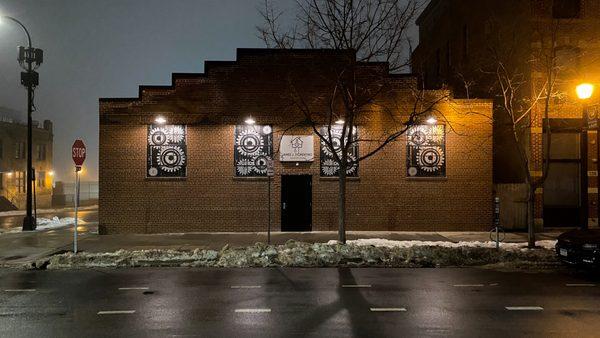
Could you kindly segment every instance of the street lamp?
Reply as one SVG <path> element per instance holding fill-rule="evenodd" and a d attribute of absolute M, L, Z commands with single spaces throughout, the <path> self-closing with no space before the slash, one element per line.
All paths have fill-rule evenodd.
<path fill-rule="evenodd" d="M 586 100 L 592 97 L 594 90 L 594 85 L 593 85 L 589 83 L 581 83 L 583 84 L 579 84 L 576 88 L 576 92 L 579 99 Z"/>
<path fill-rule="evenodd" d="M 18 20 L 9 16 L 0 16 L 0 22 L 7 21 L 12 21 L 20 26 L 27 36 L 28 48 L 18 46 L 18 61 L 20 65 L 25 71 L 21 73 L 21 84 L 27 88 L 28 98 L 27 140 L 27 160 L 26 193 L 27 191 L 26 206 L 27 211 L 23 223 L 23 231 L 31 231 L 36 229 L 36 221 L 32 213 L 32 190 L 35 178 L 35 173 L 32 164 L 32 113 L 34 109 L 33 97 L 34 89 L 39 83 L 39 75 L 35 70 L 40 66 L 43 61 L 43 50 L 32 47 L 31 37 L 25 26 Z"/>
<path fill-rule="evenodd" d="M 596 166 L 597 172 L 600 172 L 600 132 L 598 129 L 598 122 L 597 109 L 590 110 L 587 104 L 589 100 L 593 95 L 594 91 L 594 85 L 589 83 L 582 83 L 576 86 L 576 93 L 578 98 L 582 101 L 583 105 L 583 116 L 585 123 L 584 130 L 596 129 Z M 600 216 L 600 202 L 597 202 L 597 220 Z M 598 201 L 600 201 L 600 189 L 598 192 Z"/>

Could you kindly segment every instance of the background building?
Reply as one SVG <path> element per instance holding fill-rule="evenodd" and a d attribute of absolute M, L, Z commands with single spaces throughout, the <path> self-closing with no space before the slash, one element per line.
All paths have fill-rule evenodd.
<path fill-rule="evenodd" d="M 387 80 L 390 89 L 372 107 L 396 104 L 393 114 L 402 114 L 413 109 L 416 79 L 411 76 L 389 74 L 386 63 L 356 63 L 354 53 L 349 51 L 305 50 L 238 49 L 236 61 L 206 62 L 204 74 L 173 74 L 172 86 L 141 86 L 137 98 L 100 98 L 100 155 L 99 228 L 101 233 L 145 233 L 203 231 L 265 231 L 268 220 L 268 188 L 266 158 L 275 158 L 275 173 L 271 189 L 274 231 L 337 230 L 337 200 L 338 184 L 335 169 L 311 127 L 302 124 L 303 116 L 290 102 L 290 83 L 295 83 L 294 92 L 314 104 L 316 109 L 326 109 L 320 97 L 331 88 L 331 69 L 349 62 L 362 69 L 375 70 L 378 78 Z M 435 106 L 444 118 L 434 125 L 419 127 L 408 141 L 404 136 L 350 171 L 347 194 L 347 230 L 487 230 L 491 225 L 492 178 L 491 155 L 491 101 L 485 100 L 448 99 Z M 369 118 L 358 125 L 358 137 L 386 128 L 381 110 L 374 109 Z M 419 135 L 429 138 L 435 143 L 421 149 Z M 251 127 L 243 122 L 250 116 L 257 122 Z M 446 91 L 430 91 L 427 95 L 446 95 Z M 167 124 L 157 124 L 156 119 L 163 116 Z M 284 159 L 287 155 L 297 158 L 291 162 Z M 368 149 L 358 148 L 356 152 L 363 153 Z"/>
<path fill-rule="evenodd" d="M 26 201 L 26 172 L 27 162 L 26 158 L 27 138 L 27 125 L 13 118 L 17 112 L 4 108 L 0 108 L 0 117 L 0 209 L 4 210 L 19 209 L 24 209 Z M 51 121 L 45 120 L 42 125 L 34 120 L 33 137 L 33 165 L 36 172 L 35 192 L 37 208 L 48 208 L 52 205 L 53 169 L 53 127 Z"/>
<path fill-rule="evenodd" d="M 598 88 L 600 79 L 600 0 L 507 0 L 503 1 L 483 0 L 432 0 L 418 19 L 420 44 L 413 53 L 413 72 L 420 73 L 426 88 L 450 87 L 458 97 L 472 97 L 500 99 L 496 84 L 495 63 L 490 61 L 501 58 L 506 67 L 517 72 L 524 86 L 517 95 L 526 100 L 533 100 L 540 87 L 547 79 L 539 61 L 540 51 L 550 50 L 557 76 L 552 97 L 549 103 L 549 124 L 553 134 L 550 152 L 544 151 L 544 129 L 543 108 L 537 105 L 521 125 L 524 134 L 521 138 L 530 160 L 530 172 L 533 177 L 543 177 L 543 161 L 550 160 L 548 175 L 543 187 L 536 191 L 535 216 L 538 227 L 575 226 L 598 226 L 598 156 L 595 130 L 586 131 L 582 103 L 575 95 L 575 87 L 582 82 L 592 82 Z M 494 178 L 497 194 L 502 197 L 502 223 L 510 228 L 524 228 L 526 224 L 526 188 L 523 184 L 524 172 L 519 163 L 513 135 L 507 125 L 507 116 L 494 111 Z M 597 95 L 587 104 L 598 104 Z"/>

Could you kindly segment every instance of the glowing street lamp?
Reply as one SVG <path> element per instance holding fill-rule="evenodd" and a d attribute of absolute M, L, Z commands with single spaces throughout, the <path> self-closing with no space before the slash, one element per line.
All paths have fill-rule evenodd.
<path fill-rule="evenodd" d="M 598 171 L 600 171 L 600 132 L 598 129 L 598 111 L 597 107 L 594 109 L 590 109 L 587 104 L 587 102 L 593 95 L 594 89 L 594 85 L 590 83 L 582 83 L 576 86 L 576 91 L 577 97 L 582 100 L 583 106 L 583 115 L 585 122 L 584 130 L 591 130 L 596 129 L 596 166 Z M 600 203 L 597 206 L 597 213 L 600 214 Z M 600 190 L 598 190 L 598 198 L 600 198 Z"/>
<path fill-rule="evenodd" d="M 581 83 L 583 84 L 579 84 L 576 88 L 576 92 L 579 99 L 586 100 L 592 97 L 594 90 L 594 85 L 589 83 Z"/>

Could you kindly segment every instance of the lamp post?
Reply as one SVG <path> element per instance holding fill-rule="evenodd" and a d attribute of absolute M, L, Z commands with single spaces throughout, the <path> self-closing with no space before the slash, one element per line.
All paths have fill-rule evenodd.
<path fill-rule="evenodd" d="M 595 129 L 596 131 L 596 157 L 597 187 L 599 187 L 600 181 L 600 132 L 598 129 L 598 122 L 597 109 L 595 115 L 591 116 L 591 111 L 587 103 L 592 96 L 594 91 L 594 85 L 587 83 L 581 83 L 576 88 L 577 97 L 583 102 L 583 115 L 585 123 L 584 129 L 590 130 Z M 598 188 L 596 205 L 597 211 L 597 219 L 600 219 L 600 190 Z M 585 223 L 587 229 L 587 219 Z"/>
<path fill-rule="evenodd" d="M 32 164 L 32 113 L 34 109 L 33 95 L 34 89 L 39 83 L 39 75 L 35 70 L 40 66 L 43 61 L 43 50 L 32 47 L 31 37 L 26 27 L 18 20 L 9 16 L 1 16 L 0 19 L 13 21 L 23 29 L 27 37 L 28 48 L 18 46 L 18 62 L 25 71 L 21 73 L 21 84 L 27 88 L 28 103 L 27 136 L 27 163 L 26 186 L 26 208 L 27 212 L 23 222 L 23 231 L 31 231 L 36 229 L 36 221 L 32 213 L 32 190 L 35 178 L 35 173 Z"/>

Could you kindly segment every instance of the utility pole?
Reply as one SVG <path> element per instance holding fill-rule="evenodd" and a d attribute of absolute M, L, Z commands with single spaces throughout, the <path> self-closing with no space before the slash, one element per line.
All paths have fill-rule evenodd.
<path fill-rule="evenodd" d="M 27 36 L 28 44 L 27 48 L 20 46 L 18 48 L 18 62 L 25 71 L 21 73 L 21 84 L 27 88 L 28 105 L 27 114 L 27 159 L 26 182 L 26 215 L 23 221 L 22 231 L 31 231 L 36 229 L 36 221 L 32 211 L 33 199 L 33 186 L 35 179 L 35 174 L 32 162 L 32 113 L 34 110 L 34 89 L 39 85 L 39 75 L 35 70 L 43 63 L 43 50 L 32 47 L 31 37 L 25 26 L 18 20 L 9 16 L 4 16 L 0 18 L 10 20 L 18 24 L 25 32 Z"/>

